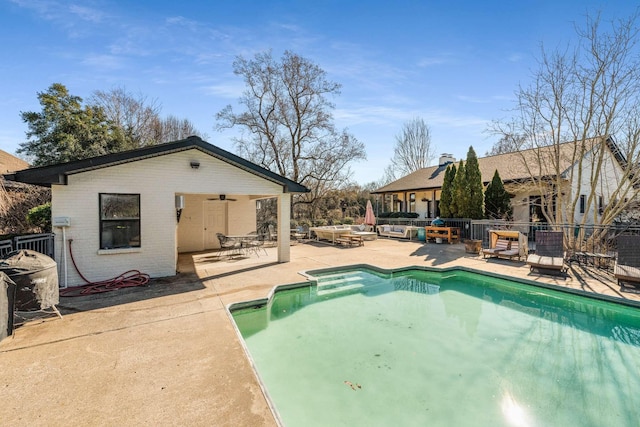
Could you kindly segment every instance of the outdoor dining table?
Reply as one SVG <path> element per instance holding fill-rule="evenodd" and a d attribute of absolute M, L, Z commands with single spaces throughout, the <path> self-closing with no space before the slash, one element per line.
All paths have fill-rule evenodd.
<path fill-rule="evenodd" d="M 238 253 L 243 254 L 245 250 L 250 248 L 246 244 L 258 240 L 259 236 L 256 234 L 244 234 L 242 235 L 226 235 L 226 237 L 237 242 L 237 247 L 240 252 Z"/>

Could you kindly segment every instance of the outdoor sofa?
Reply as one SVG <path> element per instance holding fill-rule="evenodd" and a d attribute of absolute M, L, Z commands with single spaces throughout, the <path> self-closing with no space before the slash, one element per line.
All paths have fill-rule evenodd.
<path fill-rule="evenodd" d="M 335 243 L 342 234 L 348 234 L 360 236 L 362 240 L 374 240 L 377 238 L 376 234 L 370 231 L 369 230 L 368 226 L 360 225 L 336 225 L 334 226 L 325 226 L 311 227 L 309 230 L 315 234 L 317 240 L 326 240 Z"/>
<path fill-rule="evenodd" d="M 384 225 L 378 225 L 376 229 L 379 236 L 399 238 L 410 239 L 417 237 L 418 230 L 420 227 L 411 226 L 407 225 L 391 225 L 388 224 Z"/>

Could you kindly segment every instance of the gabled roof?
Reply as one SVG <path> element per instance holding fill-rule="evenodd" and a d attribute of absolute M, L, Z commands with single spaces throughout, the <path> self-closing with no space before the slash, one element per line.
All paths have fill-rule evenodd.
<path fill-rule="evenodd" d="M 531 179 L 531 174 L 540 177 L 547 177 L 556 176 L 556 171 L 563 175 L 574 165 L 577 159 L 574 152 L 577 146 L 576 142 L 570 142 L 561 144 L 478 158 L 478 162 L 483 184 L 491 181 L 497 169 L 503 182 L 510 182 Z M 371 192 L 375 194 L 434 189 L 439 189 L 443 186 L 444 175 L 448 164 L 428 167 L 414 172 Z M 618 162 L 624 166 L 626 161 L 611 138 L 606 138 L 606 144 Z M 593 146 L 598 142 L 602 141 L 602 136 L 585 141 L 589 145 Z"/>
<path fill-rule="evenodd" d="M 58 164 L 27 169 L 5 175 L 5 179 L 44 186 L 59 185 L 67 185 L 67 176 L 75 174 L 141 160 L 148 158 L 166 155 L 187 150 L 196 149 L 213 157 L 258 176 L 283 186 L 284 192 L 299 193 L 310 192 L 306 187 L 289 179 L 261 167 L 238 156 L 206 142 L 196 136 L 191 136 L 186 139 L 137 149 Z"/>
<path fill-rule="evenodd" d="M 10 173 L 14 171 L 21 170 L 29 167 L 29 164 L 25 161 L 2 150 L 0 150 L 0 174 Z"/>

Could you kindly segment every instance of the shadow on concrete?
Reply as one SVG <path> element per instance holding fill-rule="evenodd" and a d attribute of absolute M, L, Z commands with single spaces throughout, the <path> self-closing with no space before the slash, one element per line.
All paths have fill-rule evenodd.
<path fill-rule="evenodd" d="M 315 240 L 310 240 L 303 242 L 298 243 L 303 244 L 317 248 L 323 248 L 346 249 L 350 249 L 359 247 L 361 246 L 355 245 L 334 244 L 329 241 L 319 240 L 321 241 Z M 366 241 L 363 245 L 366 246 Z"/>
<path fill-rule="evenodd" d="M 62 315 L 71 313 L 87 311 L 109 307 L 129 303 L 205 289 L 205 287 L 195 273 L 181 273 L 174 276 L 151 279 L 147 285 L 126 288 L 122 288 L 107 292 L 74 297 L 60 297 L 60 302 L 57 306 Z"/>
<path fill-rule="evenodd" d="M 620 292 L 616 282 L 613 279 L 613 275 L 604 270 L 590 267 L 585 265 L 573 263 L 569 263 L 569 272 L 570 270 L 572 275 L 578 282 L 582 290 L 593 292 L 599 292 L 593 286 L 589 284 L 589 281 L 598 283 L 608 288 L 617 296 L 624 299 L 626 297 Z"/>
<path fill-rule="evenodd" d="M 203 277 L 200 279 L 203 281 L 228 277 L 247 272 L 275 266 L 281 264 L 278 262 L 264 262 L 266 263 L 251 266 L 242 269 L 238 269 L 230 271 Z"/>
<path fill-rule="evenodd" d="M 430 262 L 432 266 L 436 266 L 454 261 L 462 257 L 476 258 L 478 254 L 466 254 L 463 244 L 448 244 L 444 243 L 440 244 L 434 243 L 425 243 L 416 248 L 417 249 L 410 253 L 410 256 L 424 257 L 424 261 Z"/>

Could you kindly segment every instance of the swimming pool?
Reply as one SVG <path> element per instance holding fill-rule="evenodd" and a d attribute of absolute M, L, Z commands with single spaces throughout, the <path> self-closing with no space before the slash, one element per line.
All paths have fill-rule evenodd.
<path fill-rule="evenodd" d="M 307 286 L 277 292 L 268 302 L 231 311 L 265 389 L 282 422 L 287 426 L 331 425 L 402 426 L 636 426 L 640 417 L 640 309 L 464 271 L 439 272 L 418 270 L 385 273 L 368 269 L 317 274 L 318 286 Z"/>

